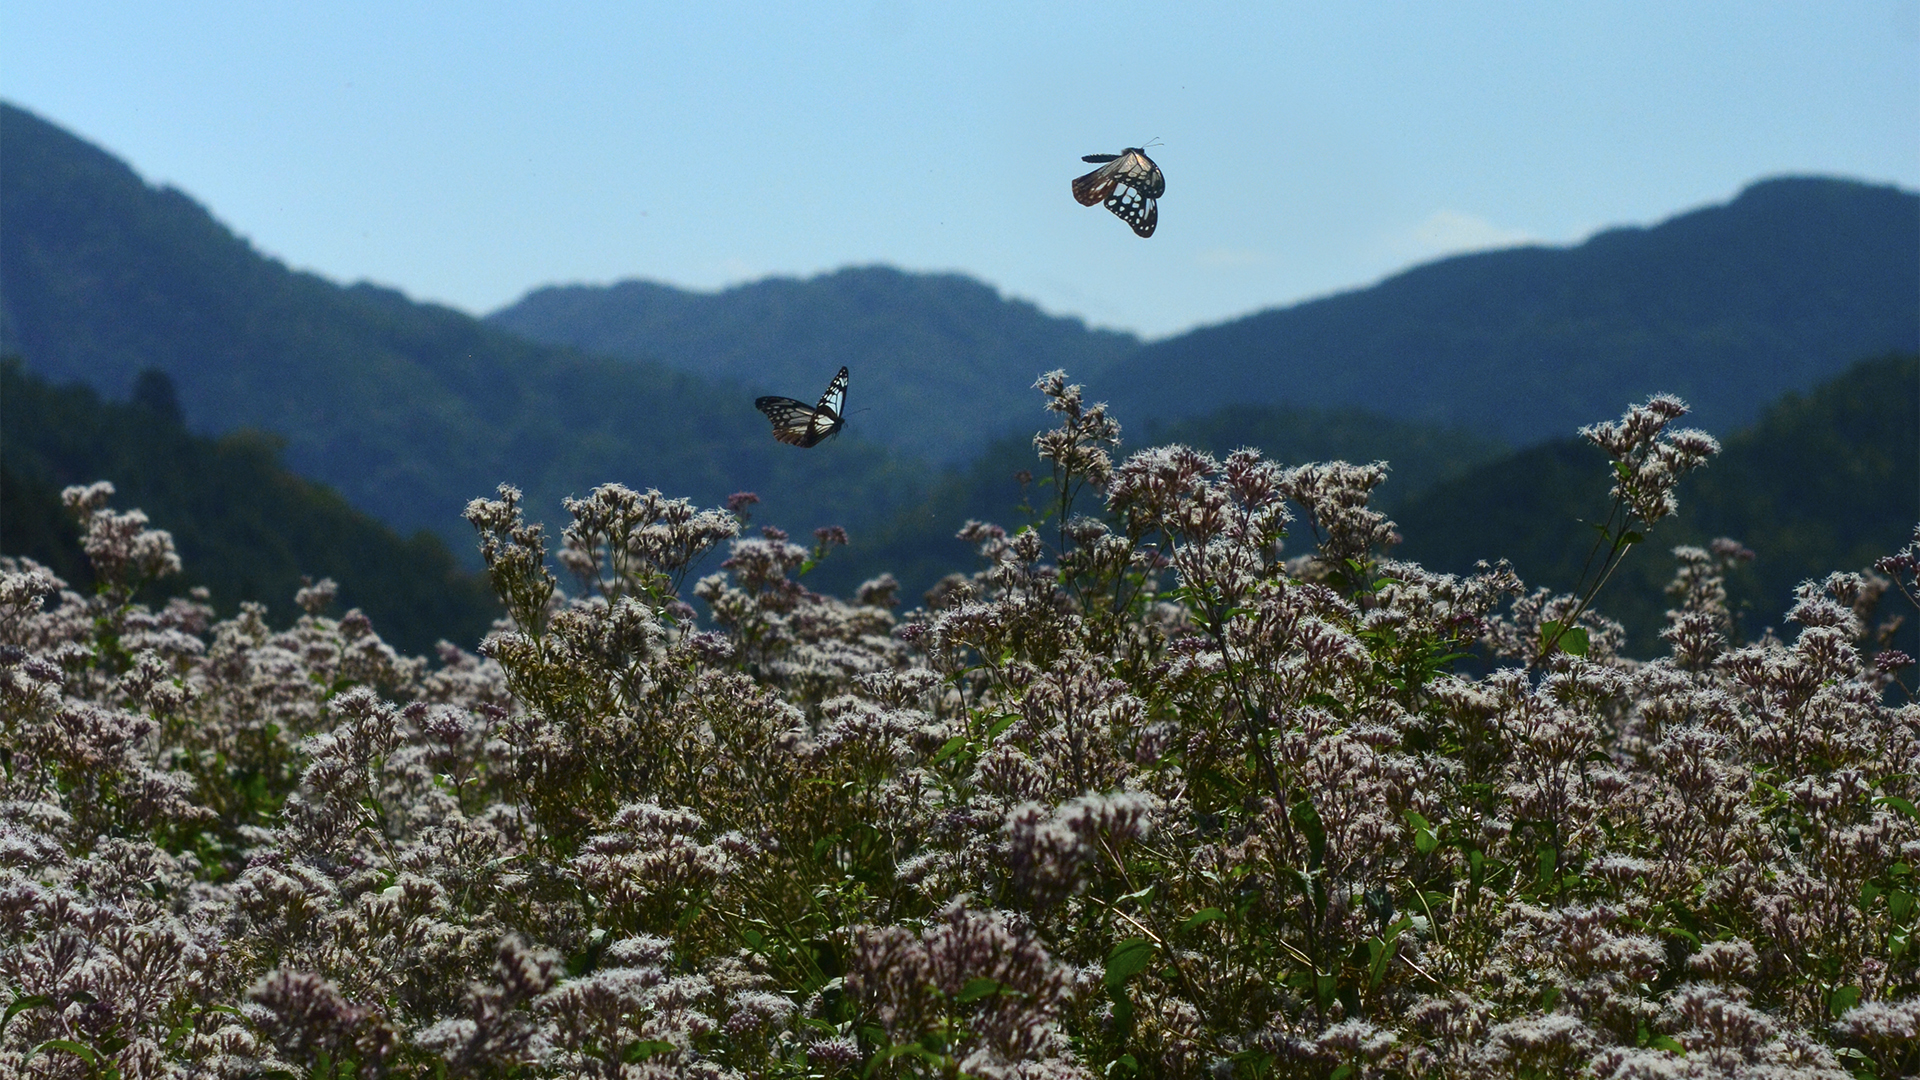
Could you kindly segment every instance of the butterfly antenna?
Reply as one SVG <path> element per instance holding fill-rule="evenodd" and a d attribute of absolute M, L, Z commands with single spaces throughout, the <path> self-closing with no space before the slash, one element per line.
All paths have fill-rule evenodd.
<path fill-rule="evenodd" d="M 1143 150 L 1157 146 L 1164 145 L 1157 136 L 1156 136 L 1141 147 Z"/>

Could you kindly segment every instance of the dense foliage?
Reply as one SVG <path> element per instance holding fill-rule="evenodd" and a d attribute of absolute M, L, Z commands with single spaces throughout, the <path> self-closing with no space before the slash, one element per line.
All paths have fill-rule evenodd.
<path fill-rule="evenodd" d="M 291 597 L 307 575 L 337 580 L 342 603 L 363 609 L 399 648 L 427 652 L 439 638 L 476 642 L 501 611 L 484 579 L 459 567 L 450 549 L 425 530 L 405 539 L 322 486 L 294 475 L 280 463 L 280 442 L 258 432 L 238 432 L 217 440 L 193 435 L 184 428 L 168 377 L 157 371 L 146 373 L 128 404 L 106 403 L 84 385 L 56 388 L 24 371 L 17 359 L 0 361 L 0 552 L 33 557 L 81 587 L 93 584 L 76 529 L 60 507 L 60 489 L 103 478 L 113 482 L 121 499 L 138 506 L 171 535 L 187 571 L 154 585 L 141 599 L 154 603 L 158 589 L 180 592 L 205 586 L 217 612 L 233 615 L 243 601 L 263 603 Z"/>
<path fill-rule="evenodd" d="M 21 1075 L 880 1076 L 1673 1077 L 1911 1075 L 1920 1065 L 1914 862 L 1920 854 L 1920 718 L 1875 604 L 1920 600 L 1920 534 L 1871 574 L 1839 573 L 1801 588 L 1788 634 L 1732 648 L 1721 573 L 1738 545 L 1680 548 L 1664 658 L 1632 662 L 1592 597 L 1527 590 L 1506 566 L 1446 577 L 1388 557 L 1394 527 L 1367 502 L 1384 471 L 1340 462 L 1281 468 L 1249 451 L 1218 459 L 1175 445 L 1110 459 L 1118 425 L 1055 372 L 1040 383 L 1060 424 L 1036 437 L 1039 527 L 965 526 L 985 563 L 902 615 L 887 577 L 836 600 L 800 582 L 845 536 L 822 528 L 810 549 L 772 528 L 741 536 L 749 497 L 716 511 L 611 485 L 573 502 L 555 558 L 578 586 L 564 595 L 514 490 L 467 507 L 510 619 L 473 656 L 448 646 L 435 664 L 396 656 L 358 611 L 330 618 L 328 583 L 301 590 L 299 622 L 274 634 L 254 608 L 224 622 L 190 601 L 151 611 L 131 601 L 141 583 L 178 567 L 169 539 L 94 487 L 70 489 L 98 587 L 82 596 L 26 562 L 0 563 L 0 983 L 6 990 L 0 1071 Z M 1711 438 L 1672 428 L 1679 402 L 1658 397 L 1585 434 L 1610 457 L 1613 555 L 1673 515 L 1677 482 L 1716 450 Z M 690 583 L 696 555 L 724 544 L 724 570 Z M 1483 677 L 1451 669 L 1468 648 L 1492 665 Z"/>
<path fill-rule="evenodd" d="M 1758 424 L 1730 435 L 1712 467 L 1692 482 L 1687 502 L 1662 531 L 1667 542 L 1704 546 L 1716 536 L 1737 536 L 1753 555 L 1728 572 L 1735 641 L 1752 640 L 1778 621 L 1801 581 L 1833 569 L 1862 569 L 1901 544 L 1920 513 L 1920 358 L 1909 354 L 1865 361 L 1803 395 L 1790 395 L 1772 405 Z M 1592 525 L 1606 517 L 1606 494 L 1583 482 L 1601 459 L 1590 444 L 1569 440 L 1531 448 L 1429 489 L 1394 509 L 1408 539 L 1399 554 L 1438 571 L 1467 572 L 1479 558 L 1507 558 L 1529 582 L 1573 590 L 1596 540 Z M 1640 559 L 1621 568 L 1607 610 L 1627 627 L 1632 655 L 1650 657 L 1658 651 L 1665 606 L 1660 590 L 1668 570 L 1656 559 Z M 1911 625 L 1904 630 L 1903 648 L 1919 652 Z"/>

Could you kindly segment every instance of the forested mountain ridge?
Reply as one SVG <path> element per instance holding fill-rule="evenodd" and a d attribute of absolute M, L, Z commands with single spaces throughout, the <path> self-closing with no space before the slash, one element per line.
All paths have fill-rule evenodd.
<path fill-rule="evenodd" d="M 231 616 L 243 601 L 261 602 L 281 625 L 298 612 L 292 600 L 304 577 L 332 577 L 339 586 L 338 609 L 361 608 L 390 643 L 410 653 L 425 654 L 442 637 L 471 650 L 502 610 L 481 575 L 463 570 L 445 543 L 425 529 L 405 539 L 323 486 L 290 473 L 279 463 L 280 441 L 261 432 L 241 430 L 216 439 L 193 435 L 183 426 L 169 378 L 156 370 L 144 373 L 127 403 L 106 402 L 85 385 L 55 386 L 26 372 L 16 357 L 0 359 L 0 554 L 32 557 L 83 591 L 92 581 L 76 529 L 59 502 L 61 488 L 104 480 L 114 483 L 113 509 L 145 511 L 154 527 L 171 532 L 185 575 L 153 583 L 156 595 L 179 595 L 195 585 L 206 586 L 217 612 Z"/>
<path fill-rule="evenodd" d="M 1032 403 L 1029 387 L 1037 373 L 1062 367 L 1080 377 L 1094 377 L 1140 345 L 1131 334 L 1088 329 L 1080 319 L 1047 315 L 1028 302 L 1002 297 L 994 288 L 964 275 L 908 273 L 885 265 L 847 268 L 803 280 L 778 276 L 707 294 L 636 279 L 602 287 L 581 285 L 542 287 L 486 320 L 534 340 L 611 356 L 658 360 L 672 369 L 736 380 L 758 392 L 805 398 L 844 363 L 855 373 L 849 400 L 861 413 L 860 430 L 867 437 L 908 455 L 949 463 L 967 460 L 999 436 L 1025 425 Z"/>
<path fill-rule="evenodd" d="M 877 519 L 918 495 L 921 469 L 850 433 L 828 455 L 796 453 L 771 441 L 748 388 L 647 364 L 536 344 L 448 308 L 412 302 L 396 291 L 368 285 L 343 287 L 264 257 L 182 192 L 146 185 L 124 162 L 21 109 L 0 103 L 0 333 L 31 371 L 56 382 L 81 381 L 111 399 L 123 398 L 138 372 L 153 367 L 172 378 L 189 428 L 208 435 L 250 426 L 285 437 L 287 466 L 337 489 L 349 502 L 401 530 L 432 528 L 465 553 L 473 543 L 460 513 L 466 502 L 508 481 L 526 489 L 530 514 L 554 521 L 561 498 L 612 480 L 713 504 L 740 488 L 761 493 L 760 518 L 798 530 Z"/>
<path fill-rule="evenodd" d="M 1892 187 L 1831 178 L 1793 177 L 1755 182 L 1729 203 L 1684 213 L 1648 228 L 1612 228 L 1570 248 L 1526 247 L 1458 256 L 1415 267 L 1371 287 L 1251 315 L 1144 346 L 1089 383 L 1089 394 L 1138 419 L 1197 416 L 1229 404 L 1349 407 L 1472 430 L 1515 446 L 1553 439 L 1652 392 L 1675 392 L 1695 405 L 1695 424 L 1720 434 L 1750 423 L 1783 393 L 1807 390 L 1864 356 L 1920 348 L 1920 195 Z"/>
<path fill-rule="evenodd" d="M 1862 361 L 1805 394 L 1788 394 L 1771 405 L 1757 423 L 1726 436 L 1721 453 L 1678 485 L 1679 513 L 1651 528 L 1595 603 L 1598 609 L 1627 623 L 1635 655 L 1659 654 L 1663 588 L 1673 573 L 1672 547 L 1682 544 L 1702 546 L 1718 536 L 1738 540 L 1755 553 L 1752 563 L 1729 581 L 1749 613 L 1743 631 L 1751 636 L 1780 617 L 1800 581 L 1836 570 L 1861 570 L 1903 546 L 1920 520 L 1920 357 L 1909 354 Z M 1440 571 L 1467 572 L 1477 560 L 1510 559 L 1527 583 L 1572 591 L 1596 539 L 1590 523 L 1606 519 L 1611 478 L 1605 454 L 1582 440 L 1567 438 L 1529 448 L 1434 486 L 1394 512 L 1405 542 L 1394 554 Z"/>

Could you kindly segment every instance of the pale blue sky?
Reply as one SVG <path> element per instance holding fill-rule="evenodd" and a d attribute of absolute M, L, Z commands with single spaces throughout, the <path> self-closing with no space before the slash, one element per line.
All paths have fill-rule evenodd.
<path fill-rule="evenodd" d="M 1528 239 L 1570 243 L 1607 224 L 1648 224 L 1679 210 L 1726 199 L 1754 178 L 1797 171 L 1838 174 L 1920 188 L 1920 4 L 1910 0 L 1804 3 L 1011 4 L 883 2 L 843 4 L 156 3 L 12 0 L 0 8 L 0 94 L 126 158 L 145 178 L 180 186 L 267 253 L 341 281 L 368 279 L 480 314 L 543 284 L 641 277 L 701 288 L 869 262 L 969 273 L 1047 309 L 1154 336 L 1361 284 L 1437 254 Z M 1068 192 L 1083 155 L 1153 139 L 1167 179 L 1158 235 L 1143 242 L 1103 210 L 1078 207 Z"/>

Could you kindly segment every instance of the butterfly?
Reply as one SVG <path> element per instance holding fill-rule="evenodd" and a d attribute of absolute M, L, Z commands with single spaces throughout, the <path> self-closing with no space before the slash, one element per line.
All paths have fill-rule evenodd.
<path fill-rule="evenodd" d="M 1096 154 L 1084 156 L 1082 160 L 1091 163 L 1102 163 L 1100 168 L 1077 178 L 1072 183 L 1073 195 L 1082 205 L 1091 206 L 1104 200 L 1106 208 L 1124 221 L 1142 238 L 1151 237 L 1157 224 L 1157 200 L 1165 191 L 1165 180 L 1160 168 L 1148 157 L 1143 148 L 1126 148 L 1120 154 Z"/>
<path fill-rule="evenodd" d="M 768 416 L 772 423 L 774 437 L 780 442 L 808 449 L 840 431 L 844 423 L 844 406 L 850 371 L 843 365 L 831 382 L 816 406 L 810 406 L 799 400 L 780 396 L 762 396 L 755 400 L 755 407 Z"/>

